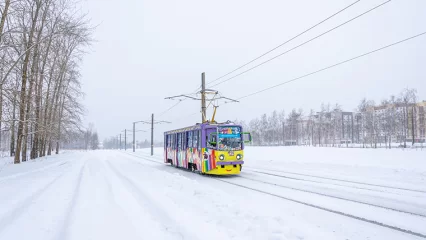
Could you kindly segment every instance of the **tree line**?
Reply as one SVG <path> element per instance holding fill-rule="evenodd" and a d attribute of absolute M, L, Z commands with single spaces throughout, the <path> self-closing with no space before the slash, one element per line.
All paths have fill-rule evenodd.
<path fill-rule="evenodd" d="M 312 109 L 306 112 L 302 109 L 293 109 L 287 113 L 283 110 L 279 112 L 274 110 L 269 116 L 265 114 L 248 122 L 236 120 L 235 122 L 242 125 L 245 130 L 251 132 L 253 139 L 253 145 L 300 145 L 323 146 L 348 146 L 371 147 L 375 148 L 379 146 L 391 148 L 393 146 L 406 147 L 425 140 L 425 116 L 426 105 L 418 106 L 417 89 L 404 89 L 399 93 L 377 103 L 373 100 L 363 99 L 359 102 L 358 107 L 352 111 L 345 112 L 339 104 L 321 104 L 320 109 L 316 111 Z"/>
<path fill-rule="evenodd" d="M 60 144 L 64 139 L 68 139 L 85 131 L 81 126 L 81 120 L 84 110 L 80 101 L 83 96 L 80 80 L 81 75 L 79 67 L 85 50 L 92 40 L 91 36 L 93 29 L 86 18 L 76 6 L 78 0 L 6 0 L 0 4 L 1 13 L 0 28 L 0 143 L 0 150 L 8 151 L 16 163 L 59 152 Z"/>
<path fill-rule="evenodd" d="M 93 123 L 90 123 L 87 129 L 82 131 L 75 131 L 68 134 L 66 138 L 62 140 L 62 146 L 64 149 L 83 150 L 95 150 L 99 149 L 100 145 L 98 134 L 95 128 Z"/>
<path fill-rule="evenodd" d="M 125 141 L 124 136 L 121 136 L 121 142 L 119 136 L 114 137 L 106 138 L 103 141 L 103 149 L 123 149 L 127 148 L 128 149 L 132 149 L 133 147 L 133 141 L 132 136 L 126 139 L 126 144 Z M 135 143 L 135 147 L 136 149 L 145 148 L 150 148 L 151 146 L 151 142 L 146 139 L 143 141 L 136 140 Z M 161 142 L 154 142 L 154 147 L 163 147 L 165 143 Z"/>

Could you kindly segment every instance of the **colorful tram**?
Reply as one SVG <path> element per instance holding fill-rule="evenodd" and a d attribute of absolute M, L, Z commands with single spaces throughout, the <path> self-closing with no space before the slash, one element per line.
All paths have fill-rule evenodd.
<path fill-rule="evenodd" d="M 242 126 L 233 124 L 228 122 L 223 124 L 211 123 L 204 123 L 189 127 L 170 131 L 164 133 L 164 162 L 179 168 L 183 168 L 203 174 L 220 175 L 232 175 L 239 174 L 244 163 L 244 144 L 251 141 L 251 134 L 243 132 Z"/>

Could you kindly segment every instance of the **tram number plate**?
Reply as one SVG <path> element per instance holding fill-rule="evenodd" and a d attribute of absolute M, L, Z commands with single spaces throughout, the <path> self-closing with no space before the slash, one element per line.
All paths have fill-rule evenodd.
<path fill-rule="evenodd" d="M 229 152 L 229 156 L 234 156 L 234 151 L 229 151 L 228 154 Z"/>

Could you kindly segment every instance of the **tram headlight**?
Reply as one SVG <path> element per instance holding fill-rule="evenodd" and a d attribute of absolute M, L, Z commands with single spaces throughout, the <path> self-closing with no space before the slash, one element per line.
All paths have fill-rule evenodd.
<path fill-rule="evenodd" d="M 243 157 L 241 156 L 243 155 L 239 154 L 236 156 L 237 160 L 239 160 Z"/>
<path fill-rule="evenodd" d="M 220 160 L 224 160 L 225 159 L 224 155 L 220 155 L 219 158 Z"/>

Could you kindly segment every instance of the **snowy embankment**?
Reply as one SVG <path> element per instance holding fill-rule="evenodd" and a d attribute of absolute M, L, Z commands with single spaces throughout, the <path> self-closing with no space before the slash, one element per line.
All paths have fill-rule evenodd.
<path fill-rule="evenodd" d="M 155 156 L 149 156 L 149 149 L 143 149 L 136 152 L 112 151 L 75 152 L 17 165 L 7 164 L 0 173 L 0 239 L 143 239 L 417 239 L 426 238 L 426 186 L 426 151 L 376 150 L 293 147 L 281 148 L 247 147 L 245 154 L 245 164 L 241 176 L 229 177 L 213 177 L 203 176 L 162 164 L 162 149 L 155 149 Z"/>

